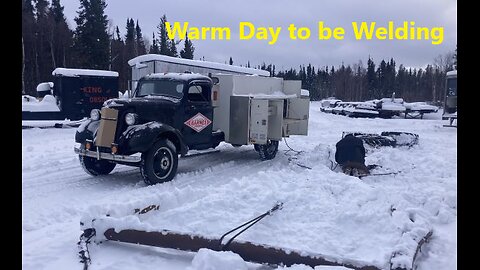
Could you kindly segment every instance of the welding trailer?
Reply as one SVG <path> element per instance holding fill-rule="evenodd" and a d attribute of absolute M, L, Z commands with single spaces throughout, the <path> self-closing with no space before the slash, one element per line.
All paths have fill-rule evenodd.
<path fill-rule="evenodd" d="M 75 150 L 85 171 L 92 175 L 104 175 L 110 173 L 117 164 L 139 166 L 144 180 L 147 184 L 153 184 L 170 181 L 174 178 L 177 170 L 179 156 L 184 157 L 191 150 L 207 150 L 217 147 L 222 141 L 234 146 L 253 145 L 261 160 L 273 159 L 276 155 L 279 141 L 291 135 L 308 135 L 309 101 L 308 95 L 302 95 L 301 81 L 289 81 L 278 78 L 253 75 L 218 74 L 208 76 L 191 73 L 154 73 L 142 77 L 138 82 L 131 98 L 125 99 L 113 99 L 106 101 L 103 108 L 92 110 L 89 119 L 78 128 L 75 139 L 80 145 Z"/>

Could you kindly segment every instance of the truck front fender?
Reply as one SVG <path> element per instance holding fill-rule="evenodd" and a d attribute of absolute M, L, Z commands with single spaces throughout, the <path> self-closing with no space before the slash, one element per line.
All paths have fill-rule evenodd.
<path fill-rule="evenodd" d="M 153 121 L 143 124 L 129 126 L 120 136 L 118 140 L 119 149 L 126 149 L 126 152 L 119 150 L 124 154 L 132 154 L 138 152 L 145 152 L 152 147 L 152 146 L 160 137 L 169 139 L 176 146 L 177 150 L 182 156 L 186 155 L 188 148 L 185 143 L 183 137 L 179 131 L 171 126 Z"/>
<path fill-rule="evenodd" d="M 77 129 L 75 136 L 75 142 L 84 144 L 83 143 L 88 139 L 89 140 L 93 140 L 95 134 L 99 126 L 100 122 L 99 120 L 94 120 L 88 119 L 80 125 Z"/>

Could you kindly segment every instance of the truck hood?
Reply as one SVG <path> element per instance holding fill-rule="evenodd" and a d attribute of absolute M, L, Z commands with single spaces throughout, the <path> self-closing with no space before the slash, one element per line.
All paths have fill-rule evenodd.
<path fill-rule="evenodd" d="M 126 107 L 137 107 L 135 108 L 147 106 L 174 107 L 178 106 L 180 102 L 180 99 L 171 98 L 162 96 L 147 96 L 145 97 L 138 98 L 118 99 L 118 98 L 107 100 L 103 105 L 107 107 L 112 108 L 120 109 Z"/>

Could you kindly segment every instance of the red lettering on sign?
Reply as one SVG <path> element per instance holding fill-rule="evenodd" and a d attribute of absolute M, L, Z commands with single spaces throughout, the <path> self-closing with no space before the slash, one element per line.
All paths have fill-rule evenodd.
<path fill-rule="evenodd" d="M 205 128 L 213 122 L 202 114 L 201 113 L 197 113 L 196 115 L 184 122 L 184 124 L 196 131 L 199 132 L 203 130 Z"/>
<path fill-rule="evenodd" d="M 90 87 L 84 87 L 80 89 L 85 93 L 91 93 L 95 94 L 98 93 L 102 93 L 102 88 L 100 87 L 92 87 L 88 86 Z"/>
<path fill-rule="evenodd" d="M 109 99 L 108 97 L 94 96 L 92 97 L 90 97 L 89 100 L 90 103 L 102 103 Z"/>

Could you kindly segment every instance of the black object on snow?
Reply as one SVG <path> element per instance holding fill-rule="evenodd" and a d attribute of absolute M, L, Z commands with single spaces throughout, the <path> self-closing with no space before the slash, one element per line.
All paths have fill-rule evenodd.
<path fill-rule="evenodd" d="M 335 158 L 336 162 L 342 165 L 348 162 L 354 162 L 364 164 L 365 160 L 365 149 L 362 140 L 358 138 L 351 134 L 348 134 L 340 140 L 336 145 L 336 149 Z"/>
<path fill-rule="evenodd" d="M 404 132 L 389 131 L 387 132 L 382 132 L 381 134 L 354 132 L 343 132 L 343 136 L 344 138 L 349 135 L 353 135 L 355 137 L 361 139 L 365 143 L 369 145 L 374 147 L 387 146 L 395 147 L 402 146 L 406 146 L 410 147 L 418 143 L 419 135 L 414 133 Z"/>

